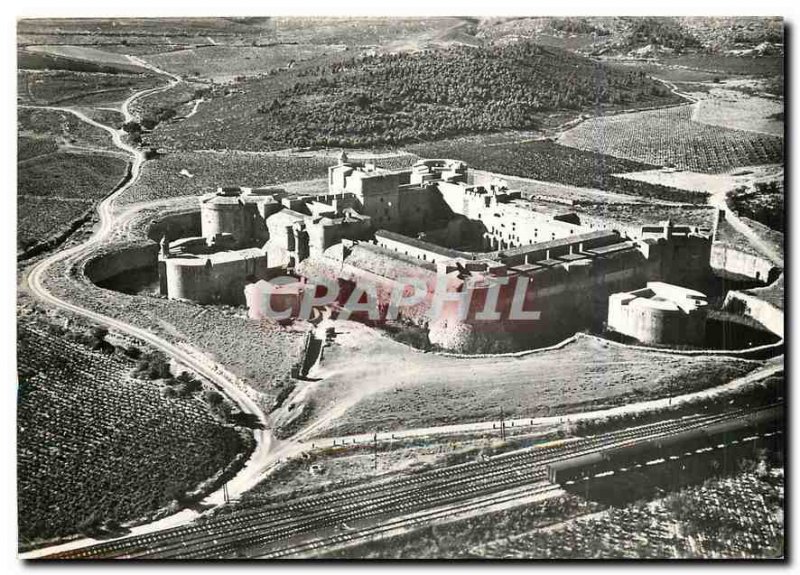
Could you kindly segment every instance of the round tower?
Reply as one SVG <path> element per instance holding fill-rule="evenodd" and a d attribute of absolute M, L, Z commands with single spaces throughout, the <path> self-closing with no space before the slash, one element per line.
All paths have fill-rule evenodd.
<path fill-rule="evenodd" d="M 201 224 L 202 236 L 208 239 L 224 234 L 232 234 L 238 243 L 244 242 L 249 239 L 250 232 L 248 228 L 244 206 L 240 198 L 241 192 L 235 193 L 229 189 L 221 189 L 216 193 L 208 195 L 201 199 Z"/>

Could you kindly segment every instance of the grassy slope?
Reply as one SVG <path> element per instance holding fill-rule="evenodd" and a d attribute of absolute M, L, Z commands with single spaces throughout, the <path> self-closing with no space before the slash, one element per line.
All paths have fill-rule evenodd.
<path fill-rule="evenodd" d="M 718 385 L 750 371 L 756 364 L 726 358 L 673 356 L 661 353 L 630 350 L 588 339 L 581 339 L 559 350 L 538 353 L 519 358 L 477 358 L 461 359 L 417 352 L 357 325 L 347 323 L 334 346 L 325 350 L 318 376 L 325 378 L 308 391 L 320 414 L 335 402 L 353 405 L 324 435 L 489 420 L 498 417 L 501 406 L 508 416 L 528 417 L 605 407 Z"/>

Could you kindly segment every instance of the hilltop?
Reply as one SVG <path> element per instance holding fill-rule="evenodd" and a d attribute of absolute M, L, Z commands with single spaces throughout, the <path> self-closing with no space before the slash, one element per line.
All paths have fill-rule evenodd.
<path fill-rule="evenodd" d="M 681 101 L 664 86 L 638 71 L 606 65 L 566 51 L 527 42 L 477 47 L 454 45 L 445 49 L 395 53 L 368 53 L 349 58 L 332 59 L 321 64 L 284 70 L 236 85 L 236 89 L 219 88 L 197 114 L 183 122 L 164 126 L 154 135 L 159 146 L 182 149 L 204 147 L 252 150 L 271 150 L 291 147 L 356 146 L 381 146 L 436 139 L 461 134 L 538 128 L 550 113 L 572 118 L 582 112 L 661 105 Z M 204 142 L 198 147 L 196 138 L 202 131 Z"/>

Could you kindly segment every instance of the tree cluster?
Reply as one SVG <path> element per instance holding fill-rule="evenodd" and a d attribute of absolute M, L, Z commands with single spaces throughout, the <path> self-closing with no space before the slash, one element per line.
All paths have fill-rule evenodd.
<path fill-rule="evenodd" d="M 459 134 L 535 128 L 543 115 L 557 111 L 577 111 L 631 104 L 669 97 L 668 90 L 639 71 L 610 67 L 567 52 L 526 42 L 476 48 L 461 46 L 440 50 L 363 56 L 303 70 L 298 82 L 257 104 L 259 123 L 270 128 L 261 139 L 271 147 L 391 145 L 413 141 L 438 139 Z"/>

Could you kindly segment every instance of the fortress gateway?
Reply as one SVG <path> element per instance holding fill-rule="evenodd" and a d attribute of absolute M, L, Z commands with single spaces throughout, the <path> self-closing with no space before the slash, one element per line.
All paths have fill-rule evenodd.
<path fill-rule="evenodd" d="M 709 230 L 679 226 L 667 221 L 621 231 L 595 218 L 583 221 L 574 211 L 544 211 L 498 180 L 469 184 L 467 165 L 457 160 L 421 160 L 407 170 L 385 170 L 370 163 L 352 162 L 343 152 L 338 164 L 329 168 L 328 193 L 290 194 L 280 189 L 223 188 L 200 199 L 201 235 L 162 243 L 158 262 L 162 295 L 205 303 L 247 303 L 252 317 L 259 317 L 263 301 L 272 287 L 268 280 L 291 273 L 300 278 L 291 288 L 297 295 L 322 278 L 339 282 L 345 292 L 363 282 L 377 287 L 379 299 L 385 303 L 396 284 L 411 276 L 432 289 L 443 276 L 452 290 L 471 291 L 472 306 L 464 318 L 432 314 L 429 299 L 401 311 L 401 319 L 427 328 L 432 342 L 457 350 L 478 335 L 476 311 L 482 309 L 491 286 L 504 277 L 498 300 L 499 320 L 492 323 L 492 339 L 523 335 L 529 344 L 555 341 L 578 330 L 599 326 L 606 320 L 610 294 L 643 289 L 652 281 L 697 288 L 708 279 L 711 242 Z M 517 283 L 525 279 L 525 309 L 540 311 L 539 319 L 525 325 L 508 320 L 508 306 Z M 652 341 L 682 339 L 672 322 L 669 335 L 650 334 Z M 617 329 L 628 334 L 622 314 L 614 317 Z"/>

